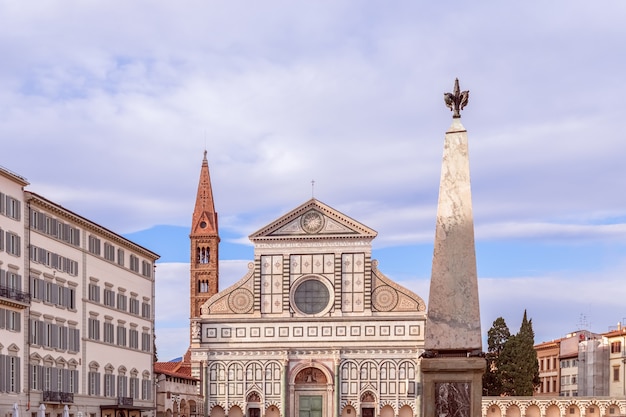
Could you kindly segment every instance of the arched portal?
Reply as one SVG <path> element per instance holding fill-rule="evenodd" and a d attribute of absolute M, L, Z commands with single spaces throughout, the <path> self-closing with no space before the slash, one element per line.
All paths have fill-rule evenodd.
<path fill-rule="evenodd" d="M 251 417 L 261 417 L 261 397 L 259 393 L 255 391 L 253 391 L 248 394 L 246 399 L 247 407 L 247 411 L 246 416 Z"/>
<path fill-rule="evenodd" d="M 376 413 L 376 398 L 374 394 L 369 390 L 362 393 L 360 397 L 361 411 L 361 417 L 375 417 Z"/>
<path fill-rule="evenodd" d="M 291 386 L 294 394 L 291 402 L 293 415 L 328 416 L 333 415 L 332 382 L 330 375 L 326 369 L 321 369 L 308 363 L 307 366 L 295 367 L 293 375 L 294 375 Z"/>

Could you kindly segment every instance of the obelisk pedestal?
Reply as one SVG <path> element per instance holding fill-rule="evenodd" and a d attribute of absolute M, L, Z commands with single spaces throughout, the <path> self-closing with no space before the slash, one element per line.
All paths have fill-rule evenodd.
<path fill-rule="evenodd" d="M 447 106 L 454 111 L 452 124 L 445 135 L 432 269 L 425 336 L 425 349 L 421 363 L 423 390 L 423 417 L 481 417 L 482 377 L 486 364 L 482 354 L 482 348 L 473 222 L 467 133 L 460 120 L 460 112 L 467 103 L 469 91 L 460 92 L 457 78 L 455 82 L 454 94 L 448 93 L 444 95 Z"/>

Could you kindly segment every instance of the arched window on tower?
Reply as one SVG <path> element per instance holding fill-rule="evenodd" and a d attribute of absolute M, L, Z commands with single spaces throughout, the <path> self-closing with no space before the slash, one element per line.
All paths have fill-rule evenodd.
<path fill-rule="evenodd" d="M 208 247 L 198 247 L 197 250 L 197 262 L 201 264 L 208 264 L 210 260 L 210 248 Z"/>
<path fill-rule="evenodd" d="M 207 280 L 200 280 L 198 283 L 198 292 L 202 293 L 206 293 L 209 292 L 209 284 Z"/>

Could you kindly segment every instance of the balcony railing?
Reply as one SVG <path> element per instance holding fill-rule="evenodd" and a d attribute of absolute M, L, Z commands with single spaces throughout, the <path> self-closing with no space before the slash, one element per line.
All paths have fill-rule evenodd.
<path fill-rule="evenodd" d="M 132 406 L 133 404 L 133 398 L 131 397 L 118 397 L 117 400 L 117 404 L 119 405 L 128 406 Z"/>
<path fill-rule="evenodd" d="M 56 403 L 74 403 L 74 394 L 70 392 L 48 391 L 43 391 L 43 402 Z"/>
<path fill-rule="evenodd" d="M 17 301 L 21 303 L 30 304 L 31 300 L 31 297 L 29 293 L 25 292 L 3 285 L 0 285 L 0 297 Z"/>

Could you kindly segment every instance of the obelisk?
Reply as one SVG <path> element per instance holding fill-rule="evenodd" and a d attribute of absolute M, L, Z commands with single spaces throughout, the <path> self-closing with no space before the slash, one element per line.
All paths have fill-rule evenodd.
<path fill-rule="evenodd" d="M 468 103 L 469 91 L 460 91 L 458 79 L 456 79 L 453 93 L 444 93 L 445 104 L 453 111 L 452 123 L 445 135 L 441 175 L 427 319 L 425 330 L 425 351 L 422 357 L 424 417 L 479 417 L 481 413 L 482 375 L 485 369 L 485 361 L 482 355 L 482 348 L 472 206 L 467 132 L 461 122 L 460 112 Z"/>

